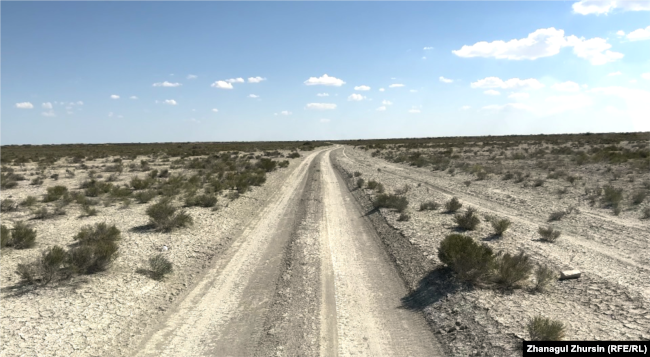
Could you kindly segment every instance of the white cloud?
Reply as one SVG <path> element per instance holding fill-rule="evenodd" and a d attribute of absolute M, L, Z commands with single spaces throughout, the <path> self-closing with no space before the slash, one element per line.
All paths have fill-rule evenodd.
<path fill-rule="evenodd" d="M 77 101 L 76 104 L 79 105 L 84 105 L 84 102 L 82 101 Z"/>
<path fill-rule="evenodd" d="M 386 111 L 387 107 L 386 109 L 386 106 L 381 106 L 376 109 L 378 111 Z"/>
<path fill-rule="evenodd" d="M 409 90 L 409 92 L 413 93 L 417 93 L 418 91 L 414 89 L 410 89 L 412 90 Z"/>
<path fill-rule="evenodd" d="M 383 100 L 382 103 L 384 105 L 390 105 L 394 104 L 392 102 L 387 100 Z"/>
<path fill-rule="evenodd" d="M 561 83 L 557 83 L 551 86 L 551 88 L 558 91 L 569 92 L 576 92 L 580 91 L 580 85 L 576 83 L 571 81 Z"/>
<path fill-rule="evenodd" d="M 173 83 L 166 81 L 162 82 L 155 83 L 154 82 L 153 87 L 178 87 L 182 85 L 183 84 L 177 83 Z"/>
<path fill-rule="evenodd" d="M 224 89 L 233 89 L 233 85 L 225 81 L 217 81 L 213 83 L 212 82 L 211 87 L 212 87 Z"/>
<path fill-rule="evenodd" d="M 29 102 L 23 102 L 21 103 L 16 103 L 16 108 L 21 109 L 33 109 L 35 105 Z"/>
<path fill-rule="evenodd" d="M 627 34 L 626 38 L 631 41 L 635 41 L 650 40 L 650 26 L 648 26 L 648 27 L 635 30 Z"/>
<path fill-rule="evenodd" d="M 431 50 L 434 48 L 432 47 L 424 47 L 423 50 Z"/>
<path fill-rule="evenodd" d="M 110 96 L 110 98 L 114 99 L 118 99 L 121 97 L 118 95 L 114 95 L 114 94 Z"/>
<path fill-rule="evenodd" d="M 316 77 L 311 77 L 303 83 L 306 85 L 315 85 L 336 86 L 341 86 L 346 83 L 342 80 L 334 77 L 331 77 L 326 74 L 318 78 Z"/>
<path fill-rule="evenodd" d="M 186 77 L 189 81 L 190 80 L 198 78 L 198 76 L 191 74 L 190 74 Z"/>
<path fill-rule="evenodd" d="M 466 58 L 477 57 L 482 57 L 513 60 L 530 60 L 557 55 L 563 47 L 573 47 L 574 54 L 581 58 L 587 59 L 594 65 L 600 65 L 623 58 L 623 54 L 610 51 L 611 46 L 605 39 L 599 38 L 586 39 L 583 37 L 579 38 L 573 35 L 565 37 L 563 30 L 552 28 L 539 29 L 529 34 L 526 38 L 507 41 L 478 42 L 471 46 L 465 45 L 459 50 L 452 51 L 455 55 Z"/>
<path fill-rule="evenodd" d="M 135 100 L 139 99 L 138 98 L 137 96 L 131 96 L 130 99 Z"/>
<path fill-rule="evenodd" d="M 51 110 L 50 110 L 46 112 L 42 112 L 41 114 L 46 117 L 56 117 L 56 114 Z"/>
<path fill-rule="evenodd" d="M 516 92 L 518 93 L 513 93 L 508 96 L 508 98 L 514 99 L 516 100 L 520 100 L 529 98 L 529 94 L 524 92 Z"/>
<path fill-rule="evenodd" d="M 618 71 L 617 72 L 613 72 L 608 74 L 607 76 L 613 76 L 622 75 L 622 72 Z"/>
<path fill-rule="evenodd" d="M 650 71 L 649 73 L 645 73 L 641 74 L 641 78 L 648 80 L 650 80 Z"/>
<path fill-rule="evenodd" d="M 406 85 L 402 84 L 392 84 L 388 86 L 390 87 L 388 88 L 396 88 L 403 87 Z"/>
<path fill-rule="evenodd" d="M 306 109 L 325 110 L 329 110 L 336 109 L 337 105 L 332 103 L 309 103 L 308 105 L 307 103 Z"/>
<path fill-rule="evenodd" d="M 259 98 L 259 96 L 254 94 L 251 94 L 247 97 L 252 98 Z"/>
<path fill-rule="evenodd" d="M 242 78 L 231 78 L 233 79 L 228 79 L 224 82 L 231 83 L 244 83 L 244 79 Z"/>
<path fill-rule="evenodd" d="M 619 8 L 624 11 L 650 11 L 650 1 L 646 0 L 582 0 L 572 5 L 573 11 L 578 14 L 585 15 L 594 14 L 596 15 L 607 14 L 613 11 L 614 9 Z"/>
<path fill-rule="evenodd" d="M 412 108 L 414 109 L 411 109 L 407 112 L 414 114 L 416 114 L 422 112 L 418 109 Z"/>
<path fill-rule="evenodd" d="M 525 110 L 529 111 L 533 109 L 532 108 L 526 105 L 519 103 L 506 103 L 508 104 L 500 105 L 491 105 L 485 106 L 481 108 L 482 110 L 493 111 L 500 111 L 521 110 Z"/>
<path fill-rule="evenodd" d="M 283 111 L 281 111 L 280 114 L 283 115 L 287 116 L 292 114 L 292 112 L 285 110 Z"/>
<path fill-rule="evenodd" d="M 330 95 L 327 93 L 318 93 L 317 96 L 320 97 L 327 97 Z"/>
<path fill-rule="evenodd" d="M 256 76 L 258 77 L 249 77 L 248 80 L 249 83 L 259 83 L 266 80 L 267 79 L 262 77 Z"/>
<path fill-rule="evenodd" d="M 489 95 L 496 96 L 501 94 L 500 92 L 496 90 L 490 89 L 491 90 L 487 90 L 483 92 L 484 94 Z"/>
<path fill-rule="evenodd" d="M 358 86 L 354 87 L 355 90 L 360 91 L 367 91 L 371 89 L 370 87 L 365 85 L 360 85 L 362 86 Z"/>
<path fill-rule="evenodd" d="M 539 89 L 545 86 L 537 80 L 532 78 L 527 79 L 523 80 L 518 78 L 514 78 L 504 81 L 497 77 L 488 77 L 471 83 L 471 88 L 484 88 L 488 89 L 490 88 L 513 89 Z"/>
<path fill-rule="evenodd" d="M 330 119 L 324 118 L 320 119 L 320 122 L 323 123 L 329 123 L 330 121 Z"/>
<path fill-rule="evenodd" d="M 621 30 L 620 30 L 616 32 L 616 35 L 620 37 L 621 37 L 625 36 L 625 32 Z"/>
<path fill-rule="evenodd" d="M 114 113 L 113 112 L 109 112 L 108 115 L 108 117 L 113 117 Z"/>
<path fill-rule="evenodd" d="M 380 93 L 381 92 L 384 92 L 386 90 L 383 88 L 379 88 Z"/>
<path fill-rule="evenodd" d="M 440 82 L 447 83 L 452 83 L 453 81 L 453 79 L 449 79 L 442 76 L 440 76 L 439 79 Z"/>
<path fill-rule="evenodd" d="M 177 105 L 177 102 L 176 101 L 172 99 L 168 99 L 163 102 L 164 104 L 173 105 Z"/>
<path fill-rule="evenodd" d="M 464 106 L 463 106 L 459 109 L 465 111 L 471 109 L 471 106 L 466 105 Z"/>
<path fill-rule="evenodd" d="M 354 93 L 348 97 L 348 101 L 361 101 L 366 98 L 360 94 Z"/>
<path fill-rule="evenodd" d="M 212 111 L 213 112 L 217 113 L 219 110 L 217 108 L 213 108 Z"/>
<path fill-rule="evenodd" d="M 52 103 L 48 102 L 44 102 L 46 103 L 42 103 L 42 108 L 47 109 L 51 109 L 53 108 Z"/>

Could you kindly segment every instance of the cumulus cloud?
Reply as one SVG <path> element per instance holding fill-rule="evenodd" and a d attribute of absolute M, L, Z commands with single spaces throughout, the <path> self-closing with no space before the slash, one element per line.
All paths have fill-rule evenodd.
<path fill-rule="evenodd" d="M 248 80 L 249 83 L 259 83 L 266 80 L 267 79 L 262 77 L 256 76 L 258 77 L 249 77 Z"/>
<path fill-rule="evenodd" d="M 384 92 L 386 90 L 383 88 L 379 88 L 380 93 L 381 92 Z"/>
<path fill-rule="evenodd" d="M 251 94 L 247 97 L 252 98 L 259 98 L 259 96 L 254 94 Z"/>
<path fill-rule="evenodd" d="M 229 79 L 225 80 L 225 82 L 230 83 L 244 83 L 244 79 L 242 78 L 231 78 L 233 79 Z"/>
<path fill-rule="evenodd" d="M 112 99 L 118 99 L 121 97 L 118 95 L 114 95 L 114 94 L 109 97 Z"/>
<path fill-rule="evenodd" d="M 650 1 L 646 0 L 582 0 L 571 5 L 574 13 L 585 15 L 595 14 L 596 15 L 608 14 L 618 8 L 624 11 L 650 11 Z"/>
<path fill-rule="evenodd" d="M 318 93 L 317 96 L 320 97 L 327 97 L 330 95 L 327 93 Z"/>
<path fill-rule="evenodd" d="M 394 104 L 392 102 L 387 100 L 383 100 L 382 103 L 384 105 L 390 105 Z"/>
<path fill-rule="evenodd" d="M 367 91 L 371 89 L 370 87 L 365 85 L 360 85 L 362 86 L 358 86 L 354 87 L 355 90 L 360 91 Z"/>
<path fill-rule="evenodd" d="M 514 60 L 530 60 L 557 55 L 563 47 L 572 47 L 575 55 L 590 61 L 594 65 L 600 65 L 621 59 L 623 54 L 610 51 L 611 46 L 605 39 L 599 38 L 586 39 L 583 37 L 565 36 L 564 31 L 552 28 L 539 29 L 529 34 L 526 38 L 507 41 L 478 42 L 473 45 L 465 45 L 460 49 L 451 52 L 457 56 L 466 58 L 481 57 Z"/>
<path fill-rule="evenodd" d="M 434 48 L 432 47 L 424 47 L 423 50 L 431 50 Z"/>
<path fill-rule="evenodd" d="M 46 112 L 42 112 L 41 114 L 46 117 L 56 117 L 56 114 L 51 110 L 50 110 Z"/>
<path fill-rule="evenodd" d="M 322 75 L 324 76 L 318 77 L 311 77 L 303 83 L 306 85 L 315 85 L 336 86 L 341 86 L 346 83 L 342 80 L 334 77 L 329 76 L 326 74 Z"/>
<path fill-rule="evenodd" d="M 77 103 L 75 104 L 82 106 L 80 105 L 84 105 L 83 101 L 77 101 Z"/>
<path fill-rule="evenodd" d="M 524 104 L 518 103 L 506 103 L 508 104 L 500 105 L 491 105 L 485 106 L 481 108 L 482 110 L 491 111 L 500 111 L 521 110 L 525 110 L 529 111 L 533 109 L 532 108 Z"/>
<path fill-rule="evenodd" d="M 213 108 L 212 111 L 213 112 L 217 113 L 219 110 L 217 108 Z"/>
<path fill-rule="evenodd" d="M 153 87 L 178 87 L 182 85 L 183 84 L 177 83 L 173 83 L 166 81 L 162 82 L 155 83 L 154 82 Z"/>
<path fill-rule="evenodd" d="M 608 74 L 608 76 L 613 76 L 622 75 L 622 72 L 618 71 L 617 72 L 613 72 Z"/>
<path fill-rule="evenodd" d="M 16 103 L 16 108 L 21 109 L 33 109 L 35 105 L 29 102 L 23 102 L 21 103 Z"/>
<path fill-rule="evenodd" d="M 439 79 L 440 82 L 447 83 L 451 83 L 454 81 L 451 79 L 449 79 L 442 76 L 440 76 Z"/>
<path fill-rule="evenodd" d="M 648 27 L 635 30 L 631 32 L 626 35 L 626 38 L 631 41 L 635 41 L 650 40 L 650 26 L 648 26 Z"/>
<path fill-rule="evenodd" d="M 378 111 L 386 111 L 387 107 L 386 109 L 386 106 L 381 106 L 376 109 Z"/>
<path fill-rule="evenodd" d="M 336 109 L 337 105 L 333 103 L 308 103 L 306 107 L 307 109 L 324 110 L 331 110 Z"/>
<path fill-rule="evenodd" d="M 366 98 L 360 94 L 354 93 L 348 97 L 348 101 L 361 101 Z"/>
<path fill-rule="evenodd" d="M 460 110 L 465 111 L 471 109 L 471 106 L 465 105 L 466 106 L 462 106 L 460 109 Z"/>
<path fill-rule="evenodd" d="M 551 86 L 551 88 L 558 91 L 569 92 L 576 92 L 580 91 L 580 85 L 576 83 L 571 81 L 561 83 L 557 83 Z"/>
<path fill-rule="evenodd" d="M 195 79 L 199 77 L 197 75 L 189 74 L 186 78 L 189 80 Z"/>
<path fill-rule="evenodd" d="M 388 88 L 396 88 L 403 87 L 406 85 L 402 84 L 392 84 L 388 86 L 390 87 Z"/>
<path fill-rule="evenodd" d="M 529 98 L 529 94 L 524 92 L 515 92 L 517 93 L 512 93 L 507 97 L 509 98 L 517 100 L 520 100 Z"/>
<path fill-rule="evenodd" d="M 292 112 L 285 110 L 283 111 L 281 111 L 280 114 L 283 115 L 287 116 L 292 114 Z"/>
<path fill-rule="evenodd" d="M 44 102 L 46 103 L 42 103 L 42 108 L 47 109 L 52 109 L 53 107 L 52 103 L 48 102 Z"/>
<path fill-rule="evenodd" d="M 490 89 L 491 90 L 487 90 L 483 92 L 483 93 L 487 95 L 491 95 L 494 96 L 502 94 L 500 92 L 496 90 Z"/>
<path fill-rule="evenodd" d="M 212 82 L 211 87 L 223 89 L 233 89 L 233 88 L 232 84 L 225 81 L 217 81 L 213 83 Z"/>
<path fill-rule="evenodd" d="M 164 100 L 163 104 L 173 105 L 177 105 L 177 102 L 176 101 L 172 99 L 167 99 L 169 100 Z"/>
<path fill-rule="evenodd" d="M 513 78 L 505 81 L 497 77 L 488 77 L 471 83 L 471 88 L 481 88 L 490 89 L 494 88 L 509 89 L 539 89 L 545 86 L 537 80 L 532 78 L 526 79 Z"/>

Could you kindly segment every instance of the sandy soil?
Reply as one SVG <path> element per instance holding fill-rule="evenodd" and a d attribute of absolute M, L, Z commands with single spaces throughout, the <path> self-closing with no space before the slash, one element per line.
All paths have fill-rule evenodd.
<path fill-rule="evenodd" d="M 636 212 L 625 211 L 617 217 L 603 209 L 589 206 L 576 191 L 560 199 L 553 193 L 554 183 L 535 188 L 527 188 L 497 179 L 475 181 L 468 187 L 462 183 L 472 177 L 460 173 L 453 177 L 446 173 L 391 163 L 371 156 L 369 152 L 348 147 L 337 156 L 342 169 L 350 173 L 358 170 L 366 181 L 374 179 L 384 184 L 388 193 L 407 184 L 412 188 L 405 195 L 410 203 L 410 221 L 397 221 L 399 214 L 387 209 L 381 209 L 381 215 L 417 252 L 409 255 L 426 257 L 426 261 L 417 261 L 400 270 L 413 270 L 414 265 L 427 266 L 414 274 L 405 274 L 413 289 L 411 306 L 425 312 L 429 321 L 454 354 L 467 355 L 516 354 L 518 340 L 526 337 L 525 324 L 530 317 L 540 314 L 563 321 L 568 325 L 568 340 L 629 340 L 650 339 L 650 222 L 639 220 Z M 420 202 L 432 200 L 443 203 L 453 196 L 458 197 L 465 207 L 475 207 L 483 215 L 508 217 L 514 224 L 502 239 L 491 239 L 492 230 L 488 222 L 482 222 L 478 229 L 467 234 L 497 249 L 513 253 L 523 250 L 537 263 L 548 264 L 558 271 L 571 268 L 583 271 L 581 279 L 557 282 L 548 294 L 534 294 L 524 289 L 503 293 L 482 289 L 473 289 L 454 283 L 453 279 L 438 270 L 430 270 L 430 266 L 438 266 L 437 248 L 444 237 L 456 230 L 451 215 L 438 211 L 417 211 Z M 578 207 L 580 213 L 573 213 L 556 224 L 564 233 L 558 242 L 551 244 L 539 242 L 536 229 L 545 224 L 549 214 L 571 205 Z M 371 199 L 375 193 L 368 189 L 360 190 L 366 200 Z"/>

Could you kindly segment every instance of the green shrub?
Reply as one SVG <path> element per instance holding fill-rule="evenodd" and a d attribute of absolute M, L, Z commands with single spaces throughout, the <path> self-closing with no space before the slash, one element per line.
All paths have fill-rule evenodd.
<path fill-rule="evenodd" d="M 30 285 L 35 283 L 38 278 L 38 273 L 37 264 L 32 263 L 30 264 L 21 264 L 23 263 L 17 265 L 16 275 L 19 275 L 21 283 Z"/>
<path fill-rule="evenodd" d="M 469 187 L 471 185 L 472 181 L 468 180 L 464 181 L 463 184 L 467 187 Z"/>
<path fill-rule="evenodd" d="M 293 152 L 286 156 L 289 158 L 299 158 L 301 155 L 297 152 Z"/>
<path fill-rule="evenodd" d="M 118 247 L 115 241 L 107 240 L 108 241 L 101 240 L 99 241 L 93 241 L 92 243 L 82 244 L 72 249 L 68 252 L 67 263 L 70 268 L 73 272 L 84 274 L 91 274 L 97 272 L 106 270 L 112 261 L 118 257 Z"/>
<path fill-rule="evenodd" d="M 619 206 L 623 198 L 623 188 L 616 188 L 610 185 L 603 186 L 603 196 L 601 199 L 601 201 L 605 207 L 610 207 L 615 208 Z"/>
<path fill-rule="evenodd" d="M 187 197 L 185 201 L 185 205 L 189 207 L 193 206 L 208 207 L 212 207 L 216 205 L 217 201 L 217 197 L 213 195 L 204 194 L 204 195 L 195 196 L 191 196 Z"/>
<path fill-rule="evenodd" d="M 43 206 L 33 211 L 34 217 L 36 219 L 45 219 L 50 218 L 53 216 L 52 215 L 47 208 Z"/>
<path fill-rule="evenodd" d="M 467 230 L 475 230 L 480 223 L 480 219 L 476 214 L 476 210 L 473 208 L 468 208 L 464 214 L 457 214 L 454 216 L 454 220 L 460 229 Z"/>
<path fill-rule="evenodd" d="M 419 210 L 421 211 L 430 210 L 436 210 L 438 209 L 440 205 L 437 202 L 433 201 L 427 201 L 422 203 L 421 202 Z"/>
<path fill-rule="evenodd" d="M 133 194 L 132 193 L 131 189 L 124 187 L 119 187 L 115 186 L 111 189 L 110 193 L 110 197 L 115 198 L 125 198 L 129 197 Z"/>
<path fill-rule="evenodd" d="M 276 161 L 266 158 L 261 158 L 257 163 L 257 167 L 262 169 L 266 172 L 270 172 L 274 170 L 275 170 L 277 163 Z"/>
<path fill-rule="evenodd" d="M 566 211 L 559 211 L 551 213 L 548 219 L 548 222 L 557 221 L 561 220 L 567 213 Z"/>
<path fill-rule="evenodd" d="M 478 284 L 486 283 L 491 278 L 494 262 L 494 255 L 492 249 L 484 244 L 481 245 L 477 243 L 470 237 L 458 234 L 450 234 L 442 241 L 438 252 L 438 256 L 441 262 L 449 266 L 457 275 L 459 279 L 468 282 Z"/>
<path fill-rule="evenodd" d="M 401 213 L 408 207 L 408 201 L 406 198 L 391 194 L 379 194 L 376 198 L 374 202 L 374 208 L 391 208 L 396 210 Z"/>
<path fill-rule="evenodd" d="M 92 207 L 88 204 L 83 204 L 82 206 L 82 210 L 86 216 L 90 217 L 91 216 L 95 216 L 98 214 L 98 210 Z"/>
<path fill-rule="evenodd" d="M 495 231 L 495 235 L 500 236 L 510 227 L 512 223 L 510 220 L 506 219 L 491 219 L 490 222 L 492 226 Z"/>
<path fill-rule="evenodd" d="M 358 171 L 355 171 L 353 174 L 354 177 L 358 177 L 362 175 L 362 173 Z"/>
<path fill-rule="evenodd" d="M 164 231 L 170 231 L 175 228 L 184 227 L 193 223 L 192 219 L 188 214 L 183 211 L 177 212 L 177 208 L 173 206 L 168 199 L 164 199 L 159 202 L 148 207 L 146 211 L 147 214 L 150 218 L 151 223 L 156 229 Z"/>
<path fill-rule="evenodd" d="M 0 246 L 0 248 L 3 248 L 11 244 L 11 232 L 9 228 L 4 225 L 1 225 Z"/>
<path fill-rule="evenodd" d="M 476 173 L 477 179 L 478 180 L 483 180 L 487 179 L 488 175 L 489 174 L 485 171 L 479 171 Z"/>
<path fill-rule="evenodd" d="M 158 175 L 159 178 L 166 178 L 170 176 L 170 173 L 168 169 L 163 169 Z"/>
<path fill-rule="evenodd" d="M 120 239 L 121 233 L 115 225 L 109 226 L 104 222 L 98 223 L 94 226 L 86 226 L 82 227 L 80 231 L 73 239 L 77 241 L 81 244 L 90 244 L 99 241 L 116 241 Z"/>
<path fill-rule="evenodd" d="M 31 207 L 37 203 L 37 198 L 33 196 L 28 196 L 19 204 L 22 206 L 27 207 Z"/>
<path fill-rule="evenodd" d="M 561 235 L 561 231 L 556 230 L 552 227 L 544 228 L 539 226 L 538 233 L 542 236 L 542 240 L 548 242 L 552 243 L 556 241 L 560 236 Z"/>
<path fill-rule="evenodd" d="M 375 190 L 379 184 L 377 181 L 373 180 L 369 180 L 367 184 L 367 188 L 373 190 Z"/>
<path fill-rule="evenodd" d="M 540 316 L 536 316 L 528 322 L 527 327 L 528 333 L 531 341 L 561 341 L 565 336 L 566 329 L 562 322 L 553 320 Z"/>
<path fill-rule="evenodd" d="M 35 178 L 30 182 L 30 185 L 39 186 L 43 184 L 44 183 L 44 179 L 40 176 Z"/>
<path fill-rule="evenodd" d="M 142 179 L 136 176 L 131 179 L 130 183 L 131 187 L 135 190 L 141 190 L 149 188 L 154 182 L 154 179 L 150 177 L 146 178 L 147 179 Z"/>
<path fill-rule="evenodd" d="M 405 213 L 401 213 L 397 220 L 398 221 L 409 221 L 410 219 L 410 215 L 409 215 Z"/>
<path fill-rule="evenodd" d="M 504 174 L 503 179 L 504 180 L 509 180 L 513 178 L 514 176 L 514 174 L 510 172 L 506 172 L 506 174 Z"/>
<path fill-rule="evenodd" d="M 284 160 L 280 162 L 279 161 L 278 166 L 281 168 L 285 168 L 289 166 L 290 162 L 288 160 Z"/>
<path fill-rule="evenodd" d="M 51 187 L 47 187 L 47 192 L 44 196 L 43 198 L 43 202 L 52 202 L 57 200 L 63 196 L 64 194 L 68 193 L 68 191 L 67 187 L 59 185 Z"/>
<path fill-rule="evenodd" d="M 62 276 L 62 266 L 65 262 L 67 258 L 67 253 L 61 246 L 53 246 L 43 252 L 40 260 L 38 263 L 38 270 L 40 270 L 41 282 L 43 284 L 47 284 L 53 280 Z"/>
<path fill-rule="evenodd" d="M 153 170 L 148 173 L 148 177 L 153 181 L 158 175 L 158 170 L 154 170 L 156 169 Z"/>
<path fill-rule="evenodd" d="M 540 265 L 535 271 L 535 275 L 536 281 L 535 290 L 539 292 L 543 292 L 547 290 L 549 286 L 553 281 L 557 279 L 557 276 L 554 271 L 545 265 Z"/>
<path fill-rule="evenodd" d="M 14 211 L 17 209 L 17 205 L 15 201 L 11 199 L 5 199 L 0 202 L 0 212 L 9 212 Z"/>
<path fill-rule="evenodd" d="M 103 194 L 110 192 L 113 187 L 111 183 L 102 182 L 91 179 L 93 180 L 83 182 L 81 186 L 84 190 L 85 196 L 90 197 L 97 197 Z"/>
<path fill-rule="evenodd" d="M 447 212 L 455 212 L 459 210 L 462 206 L 462 205 L 456 197 L 453 197 L 451 200 L 445 203 L 445 208 Z"/>
<path fill-rule="evenodd" d="M 359 178 L 356 182 L 357 187 L 359 188 L 363 188 L 364 182 L 365 182 L 363 178 Z"/>
<path fill-rule="evenodd" d="M 16 222 L 12 231 L 11 238 L 11 245 L 16 249 L 24 249 L 34 247 L 37 231 L 28 225 L 23 222 Z"/>
<path fill-rule="evenodd" d="M 166 275 L 173 271 L 173 266 L 171 262 L 162 254 L 157 254 L 149 259 L 149 264 L 151 271 L 152 278 L 156 280 L 160 280 Z"/>
<path fill-rule="evenodd" d="M 497 256 L 495 260 L 495 273 L 494 282 L 499 286 L 503 288 L 510 289 L 518 287 L 520 283 L 529 279 L 533 269 L 533 265 L 531 262 L 529 257 L 522 252 L 513 256 L 508 253 Z"/>
<path fill-rule="evenodd" d="M 136 192 L 134 196 L 139 203 L 147 203 L 157 196 L 158 195 L 156 191 L 152 190 L 148 190 L 146 191 Z"/>
<path fill-rule="evenodd" d="M 544 185 L 545 181 L 546 180 L 540 179 L 535 179 L 533 182 L 533 187 L 540 187 Z"/>
<path fill-rule="evenodd" d="M 644 191 L 639 191 L 632 195 L 632 201 L 634 205 L 638 205 L 642 203 L 648 195 L 648 192 Z"/>

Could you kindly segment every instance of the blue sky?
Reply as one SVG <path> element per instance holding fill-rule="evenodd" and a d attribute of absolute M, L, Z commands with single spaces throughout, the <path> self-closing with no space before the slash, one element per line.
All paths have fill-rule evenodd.
<path fill-rule="evenodd" d="M 300 140 L 628 131 L 650 131 L 650 0 L 600 2 L 585 0 L 576 2 L 190 2 L 6 2 L 1 3 L 2 96 L 1 144 L 200 141 Z"/>

